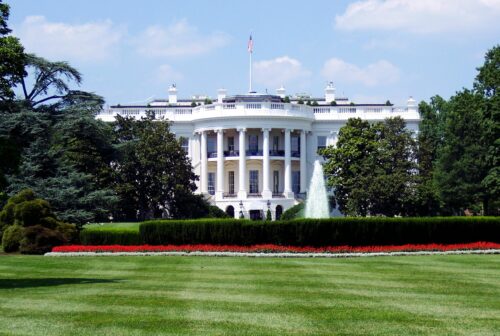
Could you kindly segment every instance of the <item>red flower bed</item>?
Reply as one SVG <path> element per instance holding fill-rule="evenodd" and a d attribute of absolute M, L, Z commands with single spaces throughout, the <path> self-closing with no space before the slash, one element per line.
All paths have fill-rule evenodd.
<path fill-rule="evenodd" d="M 171 252 L 175 251 L 182 252 L 192 252 L 196 251 L 205 252 L 250 252 L 281 253 L 285 252 L 292 253 L 355 253 L 393 252 L 412 251 L 440 251 L 500 249 L 500 244 L 487 242 L 475 242 L 477 243 L 455 244 L 444 245 L 440 244 L 415 244 L 380 246 L 370 246 L 354 247 L 348 246 L 316 247 L 307 247 L 285 246 L 267 244 L 248 246 L 226 245 L 209 245 L 205 244 L 187 245 L 138 245 L 134 246 L 114 245 L 103 245 L 99 246 L 85 245 L 70 245 L 54 247 L 52 252 Z"/>

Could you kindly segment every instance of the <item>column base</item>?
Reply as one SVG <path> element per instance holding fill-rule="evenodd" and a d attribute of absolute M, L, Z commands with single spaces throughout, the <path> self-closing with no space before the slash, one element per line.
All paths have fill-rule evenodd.
<path fill-rule="evenodd" d="M 247 197 L 247 191 L 243 191 L 239 190 L 237 195 L 238 199 L 246 199 Z"/>
<path fill-rule="evenodd" d="M 263 192 L 262 190 L 262 198 L 265 199 L 272 199 L 272 192 L 269 190 L 266 191 L 265 189 Z"/>
<path fill-rule="evenodd" d="M 223 194 L 225 194 L 221 191 L 216 191 L 215 196 L 216 200 L 222 200 L 223 198 Z"/>

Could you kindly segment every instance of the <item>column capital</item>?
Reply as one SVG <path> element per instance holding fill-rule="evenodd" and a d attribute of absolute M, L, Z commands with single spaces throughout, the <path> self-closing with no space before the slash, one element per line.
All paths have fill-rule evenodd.
<path fill-rule="evenodd" d="M 215 131 L 213 132 L 218 133 L 223 133 L 224 129 L 222 128 L 217 128 L 213 130 Z"/>
<path fill-rule="evenodd" d="M 338 131 L 330 131 L 330 135 L 337 135 L 338 133 Z"/>
<path fill-rule="evenodd" d="M 265 127 L 260 129 L 264 132 L 268 132 L 272 130 L 273 129 L 269 127 Z"/>
<path fill-rule="evenodd" d="M 243 127 L 238 127 L 236 128 L 238 132 L 246 132 L 247 129 Z"/>

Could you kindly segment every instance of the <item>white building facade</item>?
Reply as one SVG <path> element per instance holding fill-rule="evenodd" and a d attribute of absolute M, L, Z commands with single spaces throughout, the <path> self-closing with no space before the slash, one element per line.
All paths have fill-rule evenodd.
<path fill-rule="evenodd" d="M 172 122 L 171 129 L 182 141 L 182 145 L 192 162 L 194 172 L 199 175 L 198 192 L 206 195 L 209 201 L 236 218 L 242 217 L 256 219 L 264 218 L 269 209 L 273 218 L 279 218 L 284 211 L 294 205 L 306 195 L 315 160 L 323 160 L 317 150 L 330 145 L 335 146 L 339 130 L 349 119 L 356 117 L 374 122 L 397 116 L 401 117 L 407 122 L 407 128 L 417 134 L 420 119 L 415 100 L 409 99 L 406 106 L 397 107 L 384 104 L 352 104 L 347 98 L 335 98 L 335 89 L 331 83 L 325 88 L 325 94 L 322 98 L 304 97 L 287 98 L 285 88 L 278 89 L 276 95 L 250 93 L 246 95 L 227 96 L 225 90 L 219 90 L 217 99 L 213 102 L 204 97 L 194 96 L 190 99 L 178 99 L 176 86 L 169 87 L 169 100 L 156 100 L 145 106 L 113 106 L 99 114 L 97 118 L 113 122 L 116 115 L 139 117 L 145 116 L 146 111 L 153 111 L 158 119 L 166 119 Z"/>

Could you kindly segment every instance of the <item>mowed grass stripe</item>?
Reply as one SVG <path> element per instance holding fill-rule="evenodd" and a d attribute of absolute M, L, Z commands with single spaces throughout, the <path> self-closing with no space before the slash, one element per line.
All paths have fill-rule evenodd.
<path fill-rule="evenodd" d="M 18 257 L 0 257 L 0 296 L 0 333 L 65 335 L 70 334 L 144 335 L 149 334 L 202 335 L 260 335 L 403 334 L 407 335 L 483 334 L 493 334 L 499 327 L 500 308 L 497 299 L 499 292 L 499 256 L 458 256 L 402 257 L 338 260 L 300 259 L 272 259 L 157 257 L 68 258 Z"/>

